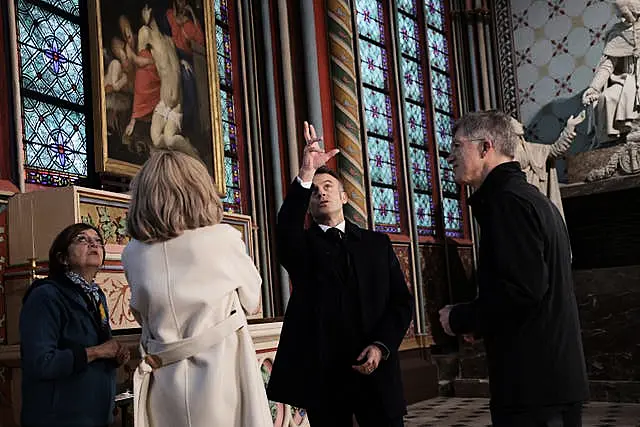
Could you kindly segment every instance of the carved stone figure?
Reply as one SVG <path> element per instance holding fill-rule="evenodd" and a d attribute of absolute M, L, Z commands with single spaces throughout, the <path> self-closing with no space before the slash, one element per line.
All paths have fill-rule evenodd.
<path fill-rule="evenodd" d="M 575 117 L 570 116 L 565 127 L 554 144 L 543 144 L 527 142 L 524 138 L 524 128 L 520 122 L 512 118 L 513 129 L 520 141 L 516 148 L 515 161 L 518 161 L 529 183 L 537 187 L 542 193 L 546 194 L 557 207 L 564 219 L 564 214 L 555 163 L 555 159 L 563 156 L 570 147 L 576 136 L 575 127 L 585 119 L 586 114 L 584 110 Z"/>
<path fill-rule="evenodd" d="M 594 106 L 593 114 L 595 130 L 595 147 L 607 142 L 619 141 L 623 136 L 628 141 L 640 141 L 640 80 L 638 79 L 640 51 L 640 0 L 616 0 L 615 3 L 620 22 L 614 25 L 608 35 L 601 60 L 597 67 L 591 83 L 583 95 L 582 101 L 585 106 Z"/>

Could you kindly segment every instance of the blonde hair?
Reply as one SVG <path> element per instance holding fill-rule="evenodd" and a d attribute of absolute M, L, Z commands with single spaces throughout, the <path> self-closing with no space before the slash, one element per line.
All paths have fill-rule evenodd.
<path fill-rule="evenodd" d="M 153 152 L 131 183 L 132 192 L 127 221 L 128 232 L 134 239 L 148 243 L 165 241 L 180 235 L 184 231 L 216 224 L 221 221 L 223 212 L 222 203 L 217 193 L 212 179 L 203 163 L 198 159 L 182 152 L 169 150 L 158 150 Z"/>

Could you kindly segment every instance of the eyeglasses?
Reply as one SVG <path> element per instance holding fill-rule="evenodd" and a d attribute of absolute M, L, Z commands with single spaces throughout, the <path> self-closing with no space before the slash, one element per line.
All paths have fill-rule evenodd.
<path fill-rule="evenodd" d="M 104 243 L 102 239 L 98 237 L 99 238 L 92 238 L 85 236 L 87 235 L 80 234 L 73 238 L 73 242 L 77 243 L 78 244 L 89 245 L 93 245 L 103 247 Z"/>
<path fill-rule="evenodd" d="M 485 138 L 479 138 L 467 139 L 464 141 L 459 140 L 461 139 L 455 139 L 454 137 L 452 147 L 452 151 L 458 151 L 462 145 L 462 143 L 466 141 L 466 142 L 473 143 L 484 141 L 487 139 Z"/>

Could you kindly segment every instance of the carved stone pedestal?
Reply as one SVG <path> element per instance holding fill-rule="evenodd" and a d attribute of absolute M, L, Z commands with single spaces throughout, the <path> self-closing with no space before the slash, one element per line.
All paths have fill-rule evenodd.
<path fill-rule="evenodd" d="M 567 156 L 568 183 L 594 182 L 605 179 L 626 176 L 640 175 L 640 142 L 626 142 L 628 143 L 605 148 L 598 149 L 577 154 L 573 156 Z"/>

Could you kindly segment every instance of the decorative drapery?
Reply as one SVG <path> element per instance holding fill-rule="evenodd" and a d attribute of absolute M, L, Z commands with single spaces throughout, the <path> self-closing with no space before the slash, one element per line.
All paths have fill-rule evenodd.
<path fill-rule="evenodd" d="M 365 189 L 363 153 L 363 145 L 361 139 L 359 118 L 359 102 L 357 94 L 356 67 L 353 39 L 352 11 L 347 0 L 327 0 L 328 14 L 329 47 L 331 63 L 332 91 L 333 91 L 336 144 L 341 153 L 338 157 L 338 169 L 344 183 L 345 190 L 350 198 L 345 208 L 345 214 L 346 218 L 364 228 L 368 227 L 367 218 L 367 201 Z"/>

